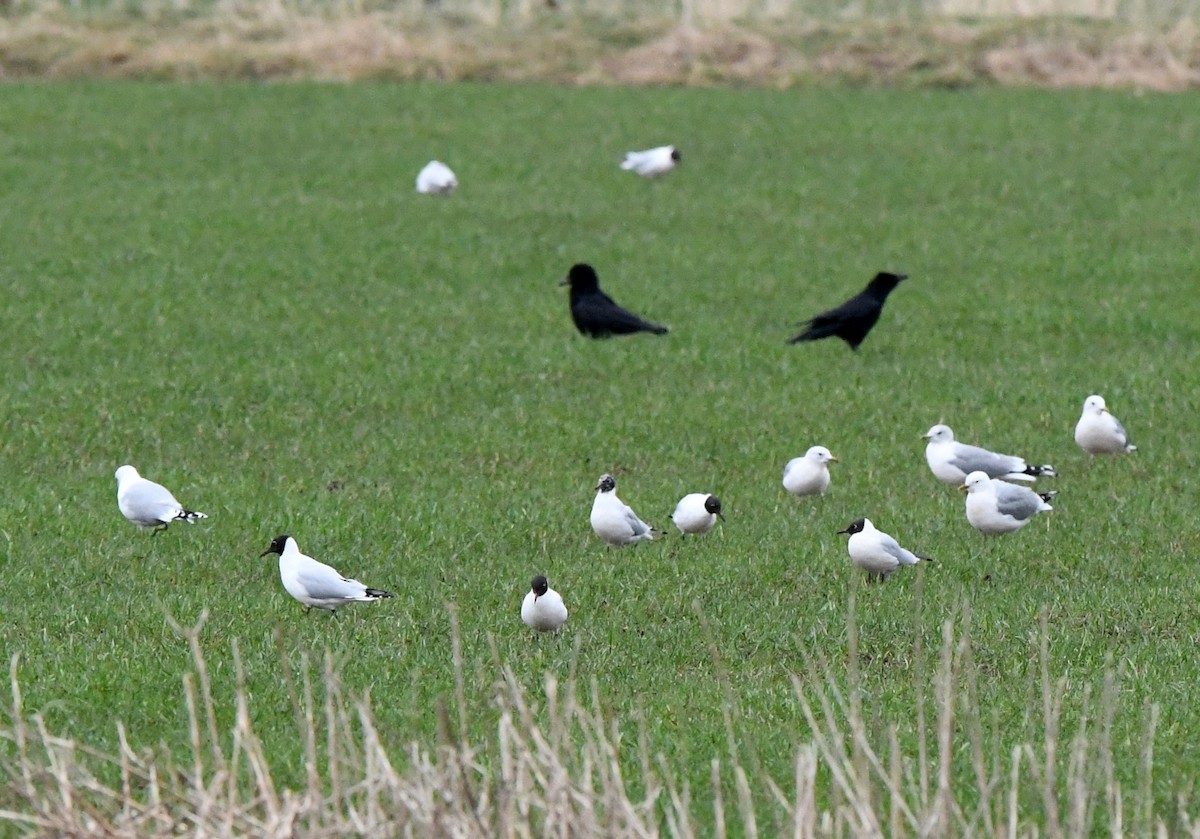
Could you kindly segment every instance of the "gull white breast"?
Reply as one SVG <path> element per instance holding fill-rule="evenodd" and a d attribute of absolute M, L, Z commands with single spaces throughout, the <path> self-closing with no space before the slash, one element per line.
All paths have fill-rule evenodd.
<path fill-rule="evenodd" d="M 892 536 L 877 529 L 868 518 L 859 518 L 838 533 L 849 534 L 847 550 L 853 564 L 867 572 L 868 579 L 884 581 L 901 566 L 914 565 L 923 560 L 932 561 L 929 557 L 920 556 L 901 546 Z"/>
<path fill-rule="evenodd" d="M 712 529 L 718 518 L 724 520 L 720 499 L 714 495 L 703 493 L 691 493 L 684 496 L 678 503 L 670 518 L 682 534 L 705 534 Z"/>
<path fill-rule="evenodd" d="M 208 517 L 203 513 L 185 509 L 170 491 L 161 485 L 141 477 L 133 465 L 123 465 L 114 473 L 118 483 L 117 499 L 120 512 L 130 521 L 144 529 L 152 529 L 155 535 L 176 521 L 192 523 Z"/>
<path fill-rule="evenodd" d="M 525 624 L 540 632 L 555 632 L 564 625 L 568 616 L 568 612 L 559 593 L 549 587 L 547 578 L 543 575 L 536 575 L 531 582 L 531 590 L 525 594 L 521 609 L 521 618 Z"/>
<path fill-rule="evenodd" d="M 590 523 L 595 533 L 610 546 L 620 546 L 653 539 L 654 528 L 642 521 L 630 507 L 620 500 L 616 493 L 616 482 L 612 475 L 604 474 L 600 478 L 596 487 L 596 494 L 590 516 Z"/>
<path fill-rule="evenodd" d="M 828 464 L 838 462 L 836 457 L 824 446 L 817 445 L 809 448 L 804 456 L 791 459 L 785 466 L 783 472 L 782 483 L 787 491 L 798 496 L 815 495 L 823 495 L 830 485 L 831 480 Z"/>
<path fill-rule="evenodd" d="M 1039 477 L 1054 477 L 1056 473 L 1052 464 L 1030 465 L 1021 457 L 996 453 L 980 447 L 957 442 L 952 430 L 944 424 L 937 424 L 922 437 L 929 441 L 925 451 L 927 462 L 935 477 L 944 482 L 960 487 L 967 475 L 974 471 L 984 471 L 989 477 L 1032 482 Z"/>
<path fill-rule="evenodd" d="M 370 602 L 395 596 L 390 592 L 368 587 L 357 580 L 344 577 L 334 568 L 300 552 L 296 540 L 286 534 L 277 536 L 260 556 L 278 554 L 281 581 L 286 591 L 295 599 L 310 609 L 315 608 L 324 609 L 336 614 L 336 609 L 352 602 Z"/>
<path fill-rule="evenodd" d="M 1053 507 L 1049 503 L 1057 492 L 1038 493 L 1029 488 L 990 478 L 985 472 L 975 471 L 968 475 L 961 489 L 967 495 L 965 507 L 967 520 L 976 530 L 988 535 L 996 535 L 1014 532 L 1028 524 L 1037 513 L 1051 511 Z"/>
<path fill-rule="evenodd" d="M 1100 395 L 1091 395 L 1085 401 L 1081 416 L 1075 428 L 1074 438 L 1078 446 L 1089 454 L 1115 454 L 1133 452 L 1138 447 L 1131 444 L 1127 432 L 1119 420 L 1108 411 L 1105 400 Z"/>

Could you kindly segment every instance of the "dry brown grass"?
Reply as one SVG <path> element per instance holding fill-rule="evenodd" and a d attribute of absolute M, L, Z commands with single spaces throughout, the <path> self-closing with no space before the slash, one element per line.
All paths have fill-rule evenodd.
<path fill-rule="evenodd" d="M 0 11 L 0 78 L 315 79 L 341 81 L 376 79 L 547 81 L 567 84 L 786 85 L 830 83 L 951 86 L 990 84 L 1105 87 L 1180 90 L 1200 84 L 1200 11 L 1179 10 L 1161 17 L 1117 15 L 1117 5 L 1096 0 L 1004 0 L 1007 15 L 997 13 L 998 0 L 929 0 L 915 12 L 884 17 L 851 5 L 814 16 L 810 5 L 762 0 L 723 0 L 722 4 L 686 0 L 669 16 L 643 9 L 611 8 L 606 15 L 585 4 L 600 0 L 508 0 L 440 0 L 428 6 L 416 1 L 379 7 L 359 2 L 304 3 L 299 0 L 244 2 L 221 0 L 203 8 L 190 5 L 197 0 L 142 4 L 137 12 L 89 12 L 48 0 L 13 0 Z M 1067 17 L 1081 2 L 1089 4 L 1083 17 Z M 1062 7 L 1059 16 L 1041 14 Z"/>
<path fill-rule="evenodd" d="M 253 727 L 248 699 L 240 686 L 233 697 L 213 697 L 200 647 L 203 620 L 195 628 L 176 628 L 191 644 L 196 671 L 184 683 L 191 742 L 190 754 L 178 756 L 142 750 L 119 723 L 120 754 L 106 755 L 47 729 L 42 719 L 22 708 L 18 660 L 11 661 L 11 721 L 0 730 L 2 770 L 0 824 L 37 837 L 298 836 L 528 837 L 678 837 L 786 834 L 795 837 L 961 837 L 1200 836 L 1185 799 L 1175 802 L 1170 819 L 1155 813 L 1151 789 L 1156 708 L 1149 707 L 1143 743 L 1115 748 L 1110 733 L 1119 689 L 1110 672 L 1095 697 L 1089 689 L 1070 703 L 1075 730 L 1063 730 L 1067 685 L 1049 674 L 1046 621 L 1042 623 L 1040 708 L 1031 710 L 1039 743 L 985 733 L 976 701 L 976 675 L 968 635 L 946 623 L 931 696 L 918 693 L 913 710 L 920 742 L 914 754 L 901 750 L 897 729 L 866 725 L 852 626 L 848 669 L 812 657 L 806 676 L 793 678 L 797 716 L 806 720 L 811 738 L 796 748 L 791 777 L 775 780 L 747 766 L 734 694 L 726 682 L 727 754 L 711 758 L 711 787 L 693 791 L 679 779 L 683 773 L 646 749 L 646 736 L 629 737 L 603 708 L 599 690 L 547 675 L 540 695 L 531 697 L 503 667 L 494 686 L 497 724 L 486 742 L 470 742 L 457 634 L 451 640 L 457 674 L 457 712 L 442 708 L 440 745 L 412 743 L 403 753 L 388 752 L 367 697 L 345 697 L 332 662 L 326 660 L 317 679 L 307 665 L 295 678 L 293 702 L 304 752 L 304 785 L 283 789 Z M 1122 789 L 1114 761 L 1139 761 L 1137 789 Z M 218 731 L 215 708 L 229 701 L 237 711 L 231 732 Z M 956 790 L 965 773 L 975 781 L 969 790 Z M 636 768 L 638 793 L 625 772 Z M 231 652 L 240 675 L 236 643 Z"/>

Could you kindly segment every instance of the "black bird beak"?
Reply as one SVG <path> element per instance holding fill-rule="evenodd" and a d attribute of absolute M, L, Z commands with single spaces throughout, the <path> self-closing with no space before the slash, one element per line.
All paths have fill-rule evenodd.
<path fill-rule="evenodd" d="M 273 552 L 269 548 L 263 552 L 259 555 L 259 559 L 260 558 L 264 557 L 271 553 Z"/>
<path fill-rule="evenodd" d="M 845 534 L 850 533 L 850 526 L 847 527 L 847 528 L 837 531 L 838 534 Z"/>

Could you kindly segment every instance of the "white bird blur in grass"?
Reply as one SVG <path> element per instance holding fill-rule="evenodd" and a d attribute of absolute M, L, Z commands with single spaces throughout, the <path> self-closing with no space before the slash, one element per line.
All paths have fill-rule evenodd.
<path fill-rule="evenodd" d="M 422 194 L 451 195 L 458 185 L 455 174 L 447 165 L 437 160 L 432 160 L 419 173 L 416 180 L 417 191 Z"/>
<path fill-rule="evenodd" d="M 682 535 L 691 534 L 701 535 L 710 532 L 719 517 L 724 522 L 721 502 L 717 496 L 705 493 L 691 493 L 684 496 L 677 504 L 671 518 Z"/>
<path fill-rule="evenodd" d="M 925 453 L 928 465 L 935 476 L 941 481 L 960 487 L 967 475 L 974 471 L 984 471 L 989 477 L 1032 482 L 1039 477 L 1055 477 L 1056 473 L 1052 465 L 1029 466 L 1021 457 L 996 453 L 976 446 L 956 442 L 952 429 L 943 424 L 932 426 L 922 438 L 929 441 Z"/>
<path fill-rule="evenodd" d="M 336 609 L 350 602 L 372 602 L 380 599 L 394 597 L 393 593 L 368 587 L 359 581 L 342 576 L 336 569 L 301 553 L 295 540 L 288 535 L 278 535 L 260 557 L 273 553 L 279 555 L 279 570 L 282 583 L 286 591 L 299 602 L 309 608 L 325 609 L 336 615 Z"/>
<path fill-rule="evenodd" d="M 547 578 L 543 575 L 536 575 L 531 582 L 531 590 L 525 594 L 521 609 L 521 618 L 525 624 L 540 632 L 553 632 L 561 628 L 567 620 L 568 612 L 559 593 L 549 587 Z"/>
<path fill-rule="evenodd" d="M 1105 400 L 1100 395 L 1091 395 L 1085 401 L 1081 416 L 1075 428 L 1074 438 L 1078 446 L 1089 454 L 1115 454 L 1133 452 L 1138 447 L 1131 444 L 1127 432 L 1119 420 L 1108 411 Z"/>
<path fill-rule="evenodd" d="M 914 565 L 921 561 L 933 561 L 929 558 L 918 555 L 902 547 L 892 536 L 877 529 L 868 518 L 859 518 L 838 533 L 849 534 L 847 549 L 853 564 L 867 572 L 869 580 L 884 581 L 901 566 Z"/>
<path fill-rule="evenodd" d="M 114 473 L 118 483 L 117 499 L 120 512 L 130 521 L 144 529 L 153 529 L 152 536 L 165 529 L 174 521 L 185 521 L 190 524 L 208 517 L 203 513 L 185 509 L 168 489 L 159 484 L 141 477 L 133 465 L 123 465 Z"/>
<path fill-rule="evenodd" d="M 990 478 L 984 471 L 975 471 L 968 475 L 965 482 L 959 489 L 967 495 L 965 508 L 968 522 L 981 533 L 992 535 L 1011 533 L 1027 525 L 1037 513 L 1053 510 L 1049 502 L 1058 493 L 1054 492 L 1038 493 L 1029 488 Z"/>
<path fill-rule="evenodd" d="M 655 178 L 670 172 L 681 160 L 681 155 L 674 145 L 668 145 L 641 151 L 635 151 L 627 152 L 624 160 L 621 164 L 621 169 L 635 172 L 645 178 Z"/>
<path fill-rule="evenodd" d="M 600 478 L 596 487 L 597 492 L 590 516 L 590 523 L 596 534 L 610 546 L 620 546 L 653 539 L 654 529 L 639 518 L 633 510 L 618 498 L 615 491 L 616 483 L 612 475 L 604 474 Z"/>
<path fill-rule="evenodd" d="M 784 467 L 782 483 L 787 491 L 797 496 L 816 495 L 824 494 L 830 485 L 831 479 L 828 467 L 828 463 L 839 462 L 825 446 L 816 445 L 809 448 L 804 456 L 791 459 Z"/>

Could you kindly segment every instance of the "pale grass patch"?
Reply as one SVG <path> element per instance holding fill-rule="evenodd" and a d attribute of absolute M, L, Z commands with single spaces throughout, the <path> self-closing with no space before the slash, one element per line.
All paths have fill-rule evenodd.
<path fill-rule="evenodd" d="M 913 708 L 918 748 L 905 752 L 897 726 L 871 727 L 860 680 L 856 633 L 851 622 L 848 666 L 842 669 L 811 653 L 806 675 L 792 677 L 798 718 L 805 720 L 810 735 L 796 747 L 789 778 L 768 778 L 743 737 L 735 697 L 714 649 L 715 668 L 726 687 L 727 754 L 712 756 L 709 787 L 691 790 L 683 769 L 650 752 L 644 728 L 633 739 L 603 707 L 600 688 L 547 674 L 539 695 L 532 697 L 502 665 L 495 686 L 496 727 L 480 743 L 471 741 L 456 620 L 452 609 L 452 651 L 456 676 L 455 713 L 440 707 L 441 744 L 412 743 L 400 753 L 388 750 L 368 697 L 346 697 L 330 658 L 316 675 L 308 664 L 287 677 L 304 753 L 304 784 L 283 788 L 254 728 L 236 641 L 231 648 L 238 685 L 232 697 L 214 697 L 199 640 L 204 620 L 192 628 L 175 627 L 193 649 L 194 671 L 183 680 L 191 746 L 186 755 L 158 754 L 141 748 L 118 722 L 119 752 L 107 755 L 47 728 L 43 719 L 23 708 L 17 656 L 11 660 L 11 719 L 1 732 L 4 776 L 0 820 L 24 835 L 105 837 L 232 836 L 676 837 L 769 835 L 773 824 L 792 837 L 963 837 L 1200 836 L 1181 796 L 1168 816 L 1156 811 L 1151 790 L 1156 707 L 1148 707 L 1141 746 L 1120 753 L 1111 740 L 1118 679 L 1108 672 L 1099 688 L 1069 702 L 1066 680 L 1052 677 L 1044 617 L 1040 645 L 1041 706 L 1031 711 L 1041 736 L 1035 741 L 985 735 L 967 620 L 944 624 L 931 695 L 918 689 Z M 1137 788 L 1124 789 L 1118 779 L 1116 760 L 1138 760 Z M 231 730 L 219 731 L 215 708 L 228 701 L 237 711 Z M 1078 723 L 1063 731 L 1064 711 Z M 962 777 L 974 779 L 964 794 Z"/>
<path fill-rule="evenodd" d="M 0 78 L 312 79 L 347 82 L 360 79 L 538 81 L 564 83 L 789 85 L 819 83 L 955 86 L 983 83 L 1181 90 L 1200 84 L 1200 5 L 1194 0 L 674 0 L 668 3 L 639 0 L 137 0 L 92 4 L 65 0 L 0 0 Z"/>

